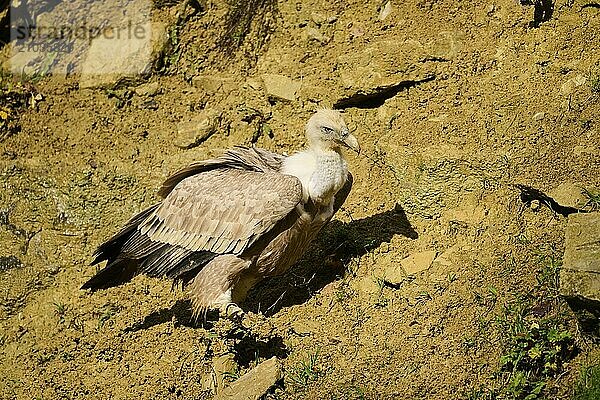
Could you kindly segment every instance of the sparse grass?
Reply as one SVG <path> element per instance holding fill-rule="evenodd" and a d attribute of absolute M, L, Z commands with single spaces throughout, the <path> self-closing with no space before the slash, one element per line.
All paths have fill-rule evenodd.
<path fill-rule="evenodd" d="M 332 394 L 331 397 L 332 400 L 348 400 L 352 399 L 359 400 L 363 400 L 366 398 L 364 389 L 359 386 L 351 386 L 341 390 L 340 393 Z"/>
<path fill-rule="evenodd" d="M 582 371 L 579 380 L 576 385 L 573 400 L 593 400 L 600 399 L 600 363 L 586 367 Z"/>
<path fill-rule="evenodd" d="M 497 301 L 498 297 L 498 292 L 495 287 L 490 285 L 485 289 L 480 290 L 482 291 L 474 291 L 473 296 L 474 296 L 474 300 L 479 306 L 486 307 L 491 310 L 495 305 Z"/>
<path fill-rule="evenodd" d="M 600 94 L 600 72 L 596 71 L 592 73 L 591 72 L 589 79 L 589 86 L 592 93 L 596 94 Z"/>
<path fill-rule="evenodd" d="M 14 76 L 9 72 L 0 68 L 0 142 L 7 137 L 17 133 L 20 129 L 18 122 L 18 111 L 26 107 L 31 107 L 35 105 L 37 92 L 31 80 L 24 76 L 19 79 Z"/>
<path fill-rule="evenodd" d="M 449 273 L 446 277 L 448 283 L 452 283 L 456 281 L 458 278 L 456 274 L 454 273 Z"/>
<path fill-rule="evenodd" d="M 343 303 L 349 300 L 356 295 L 353 289 L 349 286 L 348 282 L 341 282 L 334 294 L 336 299 L 339 303 Z"/>
<path fill-rule="evenodd" d="M 305 359 L 301 360 L 299 364 L 294 367 L 288 372 L 287 376 L 294 385 L 302 388 L 307 386 L 309 382 L 317 378 L 319 373 L 317 367 L 318 355 L 319 351 L 318 349 L 313 353 L 309 353 Z"/>
<path fill-rule="evenodd" d="M 422 291 L 420 292 L 419 292 L 415 298 L 415 299 L 418 304 L 422 304 L 428 301 L 432 300 L 432 296 L 427 292 L 426 291 Z"/>
<path fill-rule="evenodd" d="M 584 189 L 583 190 L 583 194 L 587 197 L 587 201 L 584 207 L 589 207 L 591 211 L 596 211 L 600 210 L 600 191 L 595 191 Z"/>
<path fill-rule="evenodd" d="M 539 261 L 545 265 L 537 276 L 537 285 L 528 292 L 514 295 L 513 299 L 504 303 L 496 321 L 505 345 L 500 361 L 500 375 L 506 383 L 497 395 L 508 398 L 532 400 L 544 397 L 544 391 L 553 378 L 562 372 L 564 363 L 574 355 L 575 349 L 573 334 L 567 329 L 566 316 L 559 309 L 557 274 L 561 262 L 553 257 L 541 257 Z"/>
<path fill-rule="evenodd" d="M 122 309 L 118 306 L 110 303 L 108 303 L 101 308 L 99 313 L 97 313 L 98 317 L 98 323 L 97 328 L 99 329 L 109 320 L 117 313 Z"/>
<path fill-rule="evenodd" d="M 41 353 L 37 354 L 37 361 L 39 365 L 42 365 L 47 363 L 52 360 L 53 356 L 53 354 L 44 352 L 39 352 Z"/>
<path fill-rule="evenodd" d="M 373 276 L 373 280 L 377 287 L 377 295 L 376 300 L 374 306 L 377 308 L 384 308 L 389 304 L 389 300 L 385 297 L 384 292 L 385 287 L 387 286 L 385 276 Z"/>
<path fill-rule="evenodd" d="M 67 309 L 67 306 L 63 303 L 59 301 L 53 303 L 54 309 L 54 313 L 59 319 L 59 324 L 61 324 L 65 322 L 65 318 Z"/>
<path fill-rule="evenodd" d="M 227 371 L 223 372 L 223 378 L 228 382 L 232 382 L 240 378 L 240 372 L 236 364 L 236 367 L 234 371 Z"/>

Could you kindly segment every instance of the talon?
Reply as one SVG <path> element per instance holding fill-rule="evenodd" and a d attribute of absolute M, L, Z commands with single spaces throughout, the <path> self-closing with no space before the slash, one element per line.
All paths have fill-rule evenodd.
<path fill-rule="evenodd" d="M 238 306 L 234 303 L 228 303 L 225 307 L 224 313 L 226 317 L 232 320 L 238 320 L 238 321 L 242 319 L 244 315 L 244 311 Z"/>

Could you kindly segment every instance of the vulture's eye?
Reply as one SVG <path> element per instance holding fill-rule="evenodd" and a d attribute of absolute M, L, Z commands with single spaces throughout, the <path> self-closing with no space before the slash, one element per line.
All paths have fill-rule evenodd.
<path fill-rule="evenodd" d="M 333 135 L 335 130 L 329 127 L 324 126 L 321 128 L 323 133 L 330 135 Z"/>

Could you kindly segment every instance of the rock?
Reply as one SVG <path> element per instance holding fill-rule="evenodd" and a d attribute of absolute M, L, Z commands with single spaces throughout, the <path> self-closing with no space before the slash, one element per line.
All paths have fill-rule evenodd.
<path fill-rule="evenodd" d="M 215 133 L 218 127 L 221 116 L 221 112 L 211 109 L 207 109 L 202 111 L 199 115 L 195 117 L 190 121 L 180 122 L 177 126 L 177 133 L 173 143 L 178 147 L 185 149 L 189 149 L 199 145 Z"/>
<path fill-rule="evenodd" d="M 215 400 L 257 400 L 263 396 L 273 385 L 282 378 L 281 365 L 275 356 L 270 359 L 263 362 L 245 374 L 234 382 L 215 397 Z"/>
<path fill-rule="evenodd" d="M 400 44 L 394 40 L 381 40 L 367 46 L 361 51 L 344 53 L 337 58 L 335 69 L 338 74 L 339 86 L 343 90 L 338 96 L 345 99 L 363 97 L 367 99 L 378 98 L 380 93 L 382 98 L 388 98 L 401 91 L 403 87 L 408 87 L 425 80 L 431 79 L 436 73 L 436 68 L 430 63 L 424 62 L 435 51 L 415 40 L 408 40 Z"/>
<path fill-rule="evenodd" d="M 452 259 L 452 258 L 460 249 L 460 247 L 456 244 L 449 248 L 440 255 L 435 258 L 434 262 L 438 263 L 444 267 L 448 267 L 452 265 L 453 264 Z"/>
<path fill-rule="evenodd" d="M 322 34 L 318 29 L 311 27 L 307 27 L 306 30 L 306 34 L 309 41 L 316 41 L 322 44 L 326 44 L 329 42 L 330 38 Z"/>
<path fill-rule="evenodd" d="M 413 254 L 406 258 L 401 261 L 401 265 L 408 275 L 412 275 L 428 269 L 432 264 L 437 254 L 437 251 L 426 251 L 422 252 Z"/>
<path fill-rule="evenodd" d="M 135 92 L 138 96 L 149 97 L 155 96 L 160 90 L 160 86 L 158 82 L 152 82 L 144 84 L 143 84 L 135 88 Z"/>
<path fill-rule="evenodd" d="M 293 80 L 287 76 L 271 74 L 267 74 L 262 76 L 263 85 L 268 98 L 271 100 L 294 101 L 301 86 L 301 83 Z"/>
<path fill-rule="evenodd" d="M 192 85 L 197 88 L 202 90 L 208 94 L 214 94 L 218 92 L 223 92 L 228 93 L 234 90 L 236 85 L 233 77 L 226 76 L 204 75 L 197 75 L 192 78 Z"/>
<path fill-rule="evenodd" d="M 40 66 L 42 65 L 45 55 L 43 52 L 26 51 L 18 51 L 13 49 L 11 52 L 12 56 L 3 63 L 3 68 L 10 70 L 14 74 L 19 74 L 32 75 L 40 73 Z M 10 46 L 15 47 L 11 43 Z"/>
<path fill-rule="evenodd" d="M 239 368 L 237 364 L 234 359 L 235 355 L 232 353 L 228 353 L 213 359 L 213 368 L 216 378 L 217 392 L 222 390 L 225 386 L 227 378 L 231 376 L 236 374 Z"/>
<path fill-rule="evenodd" d="M 462 46 L 462 44 L 465 40 L 465 34 L 461 32 L 444 31 L 439 33 L 438 37 L 433 41 L 425 46 L 427 54 L 424 60 L 437 60 L 442 61 L 454 59 L 458 54 Z"/>
<path fill-rule="evenodd" d="M 380 9 L 379 14 L 379 21 L 383 21 L 390 15 L 393 10 L 392 4 L 391 0 L 385 3 Z"/>
<path fill-rule="evenodd" d="M 572 93 L 575 89 L 585 84 L 587 80 L 585 76 L 580 74 L 575 77 L 569 79 L 564 83 L 561 86 L 561 93 L 564 95 L 568 95 Z"/>
<path fill-rule="evenodd" d="M 311 14 L 311 18 L 314 23 L 319 26 L 323 24 L 327 21 L 327 19 L 323 14 L 316 12 L 312 12 Z"/>
<path fill-rule="evenodd" d="M 565 237 L 565 251 L 563 259 L 563 266 L 560 272 L 560 292 L 566 299 L 578 316 L 585 330 L 592 330 L 600 334 L 600 249 L 600 212 L 582 214 L 573 214 L 569 216 Z"/>
<path fill-rule="evenodd" d="M 166 32 L 166 26 L 161 22 L 153 22 L 148 21 L 133 25 L 115 29 L 114 35 L 100 35 L 92 40 L 82 65 L 79 83 L 80 88 L 111 87 L 118 83 L 125 78 L 131 78 L 150 73 L 156 62 L 163 52 L 168 40 Z M 137 35 L 130 33 L 132 30 L 144 33 Z"/>
<path fill-rule="evenodd" d="M 544 119 L 545 117 L 545 113 L 543 112 L 539 112 L 533 115 L 533 120 L 536 121 L 540 121 Z"/>
<path fill-rule="evenodd" d="M 554 188 L 547 194 L 551 197 L 562 206 L 569 207 L 580 208 L 584 207 L 588 200 L 583 193 L 582 187 L 570 182 L 565 182 Z"/>

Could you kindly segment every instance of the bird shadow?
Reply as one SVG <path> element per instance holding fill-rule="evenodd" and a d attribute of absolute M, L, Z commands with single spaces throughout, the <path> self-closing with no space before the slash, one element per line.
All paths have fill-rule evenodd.
<path fill-rule="evenodd" d="M 343 276 L 347 265 L 352 258 L 359 257 L 378 247 L 383 243 L 389 243 L 396 234 L 412 239 L 418 238 L 418 234 L 411 225 L 402 207 L 397 204 L 393 209 L 360 219 L 343 222 L 336 220 L 332 221 L 325 227 L 312 247 L 298 263 L 284 274 L 279 276 L 265 279 L 250 291 L 248 297 L 241 305 L 244 310 L 260 313 L 266 316 L 272 315 L 284 308 L 303 303 L 328 284 Z M 218 312 L 209 312 L 206 318 L 194 318 L 189 300 L 179 300 L 169 308 L 163 308 L 148 315 L 142 320 L 125 329 L 128 333 L 143 330 L 171 321 L 177 324 L 189 327 L 211 329 L 218 318 Z"/>
<path fill-rule="evenodd" d="M 284 274 L 279 276 L 266 279 L 261 282 L 251 290 L 247 298 L 241 305 L 243 309 L 255 312 L 259 312 L 266 316 L 272 315 L 284 308 L 303 303 L 328 284 L 343 276 L 350 260 L 363 255 L 378 247 L 383 243 L 389 243 L 395 235 L 401 235 L 411 239 L 418 239 L 418 234 L 409 221 L 403 208 L 398 203 L 393 209 L 360 219 L 343 222 L 336 220 L 329 223 L 322 231 L 312 247 L 298 263 Z"/>

